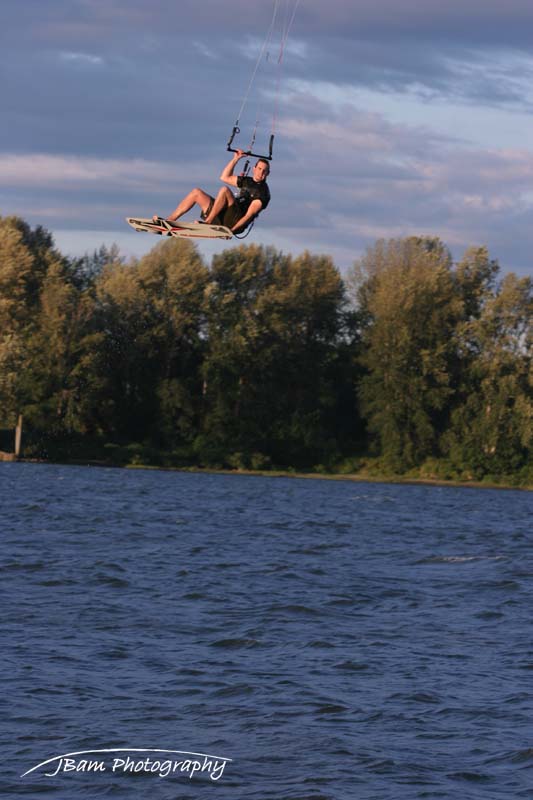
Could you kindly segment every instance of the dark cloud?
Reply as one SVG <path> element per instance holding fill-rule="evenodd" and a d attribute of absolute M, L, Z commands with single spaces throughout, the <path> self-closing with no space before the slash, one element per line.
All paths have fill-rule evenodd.
<path fill-rule="evenodd" d="M 530 47 L 533 37 L 531 28 L 532 10 L 530 0 L 508 0 L 504 5 L 498 0 L 427 0 L 422 4 L 417 0 L 336 0 L 326 3 L 322 0 L 300 0 L 293 31 L 307 39 L 333 36 L 352 40 L 385 39 L 440 43 L 447 40 L 464 44 L 486 45 L 505 44 L 510 47 Z M 57 39 L 67 33 L 73 41 L 80 43 L 96 32 L 102 42 L 112 41 L 119 30 L 126 36 L 152 33 L 156 36 L 203 31 L 207 35 L 223 36 L 262 35 L 269 25 L 274 3 L 251 3 L 247 0 L 182 0 L 178 3 L 170 3 L 166 0 L 152 0 L 149 4 L 141 0 L 46 0 L 30 0 L 25 3 L 25 25 L 32 31 L 40 31 L 41 38 Z M 289 0 L 288 7 L 292 8 L 297 0 Z M 505 43 L 501 22 L 505 22 Z M 282 16 L 286 3 L 280 2 Z"/>

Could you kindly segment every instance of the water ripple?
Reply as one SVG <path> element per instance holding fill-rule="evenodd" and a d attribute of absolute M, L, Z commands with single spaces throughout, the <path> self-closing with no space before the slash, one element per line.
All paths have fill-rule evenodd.
<path fill-rule="evenodd" d="M 207 793 L 221 800 L 417 800 L 421 798 L 500 800 L 529 797 L 533 753 L 530 738 L 533 701 L 529 677 L 533 668 L 531 597 L 533 591 L 532 494 L 522 492 L 341 482 L 1 463 L 0 499 L 10 510 L 10 525 L 2 537 L 1 628 L 5 690 L 0 700 L 4 767 L 0 789 L 8 798 L 48 796 L 51 800 L 125 799 L 195 800 Z M 20 775 L 47 757 L 80 750 L 145 746 L 219 753 L 233 759 L 221 780 L 102 774 Z"/>

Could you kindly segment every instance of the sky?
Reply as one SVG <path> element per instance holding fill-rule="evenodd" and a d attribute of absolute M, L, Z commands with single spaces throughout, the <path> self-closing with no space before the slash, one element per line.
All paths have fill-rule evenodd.
<path fill-rule="evenodd" d="M 160 241 L 148 233 L 135 233 L 124 221 L 125 216 L 167 215 L 194 185 L 216 194 L 221 170 L 229 158 L 225 145 L 238 117 L 241 133 L 233 143 L 247 147 L 257 120 L 256 150 L 266 151 L 273 125 L 275 136 L 270 187 L 273 199 L 244 242 L 266 244 L 295 255 L 305 250 L 329 254 L 344 271 L 378 239 L 414 235 L 439 236 L 458 260 L 469 246 L 486 246 L 503 270 L 533 277 L 533 1 L 523 0 L 276 0 L 263 0 L 25 0 L 23 16 L 14 0 L 0 0 L 0 116 L 0 216 L 17 215 L 50 231 L 62 253 L 77 256 L 116 242 L 124 256 L 141 256 Z M 207 258 L 236 242 L 200 245 Z M 280 64 L 280 47 L 294 10 L 294 16 Z"/>

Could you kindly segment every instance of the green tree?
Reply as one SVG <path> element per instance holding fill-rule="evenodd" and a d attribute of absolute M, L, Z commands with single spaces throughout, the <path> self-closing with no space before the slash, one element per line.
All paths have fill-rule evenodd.
<path fill-rule="evenodd" d="M 39 305 L 31 332 L 27 339 L 26 361 L 29 368 L 25 369 L 20 381 L 26 419 L 36 430 L 45 431 L 48 437 L 63 437 L 73 434 L 94 434 L 100 432 L 93 409 L 95 398 L 90 390 L 94 374 L 89 367 L 97 355 L 103 336 L 96 328 L 96 314 L 94 297 L 88 289 L 82 291 L 77 284 L 75 271 L 68 261 L 51 263 L 42 285 Z"/>
<path fill-rule="evenodd" d="M 93 287 L 105 268 L 113 264 L 123 264 L 125 260 L 121 255 L 118 245 L 113 244 L 109 247 L 102 245 L 91 254 L 86 254 L 82 257 L 72 261 L 72 273 L 75 277 L 76 284 L 83 289 Z"/>
<path fill-rule="evenodd" d="M 156 367 L 153 376 L 153 385 L 157 404 L 152 436 L 157 438 L 161 444 L 186 444 L 191 442 L 197 433 L 202 405 L 202 385 L 201 366 L 205 348 L 203 302 L 208 280 L 208 271 L 195 245 L 190 242 L 171 239 L 152 250 L 137 266 L 142 298 L 145 308 L 146 336 L 142 338 L 141 346 Z"/>
<path fill-rule="evenodd" d="M 460 350 L 463 355 L 463 368 L 460 396 L 461 400 L 453 411 L 450 428 L 443 438 L 443 446 L 455 467 L 466 471 L 479 478 L 486 474 L 501 474 L 517 472 L 531 457 L 533 441 L 533 282 L 528 278 L 519 278 L 511 272 L 505 276 L 499 285 L 484 293 L 483 300 L 478 312 L 459 327 Z"/>
<path fill-rule="evenodd" d="M 3 424 L 12 425 L 17 414 L 26 412 L 27 394 L 24 390 L 32 372 L 30 340 L 39 324 L 41 293 L 49 271 L 63 267 L 66 262 L 54 247 L 51 235 L 39 226 L 33 231 L 28 224 L 18 217 L 0 218 L 0 363 L 1 367 L 0 388 L 0 403 Z"/>
<path fill-rule="evenodd" d="M 153 442 L 167 448 L 193 439 L 197 431 L 201 394 L 200 366 L 203 347 L 202 332 L 202 309 L 207 271 L 195 247 L 189 242 L 172 239 L 161 243 L 142 259 L 126 265 L 116 262 L 104 268 L 96 283 L 102 328 L 105 333 L 105 384 L 109 401 L 107 426 L 109 434 L 114 432 L 122 439 Z"/>
<path fill-rule="evenodd" d="M 361 363 L 367 371 L 361 382 L 360 394 L 362 411 L 389 467 L 401 471 L 419 463 L 437 452 L 439 434 L 446 424 L 448 407 L 453 393 L 454 330 L 462 311 L 462 302 L 455 291 L 450 253 L 439 239 L 412 237 L 378 242 L 356 265 L 354 274 L 357 287 L 357 299 L 363 325 Z"/>
<path fill-rule="evenodd" d="M 206 416 L 200 445 L 207 457 L 223 459 L 226 453 L 237 452 L 235 459 L 242 466 L 272 461 L 279 464 L 311 463 L 331 457 L 338 446 L 334 422 L 337 393 L 336 381 L 342 368 L 337 349 L 345 320 L 345 298 L 343 282 L 329 257 L 304 254 L 295 260 L 275 250 L 252 245 L 229 250 L 214 259 L 207 303 L 209 348 L 204 367 L 206 382 Z"/>

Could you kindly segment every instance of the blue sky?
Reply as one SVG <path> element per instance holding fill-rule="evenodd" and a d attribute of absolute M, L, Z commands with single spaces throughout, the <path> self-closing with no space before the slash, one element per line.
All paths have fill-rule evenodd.
<path fill-rule="evenodd" d="M 273 111 L 277 109 L 276 134 L 271 180 L 272 202 L 246 241 L 272 244 L 295 255 L 305 249 L 330 254 L 343 270 L 379 237 L 431 234 L 441 236 L 458 259 L 468 246 L 487 245 L 504 270 L 533 276 L 533 4 L 528 0 L 424 0 L 300 0 L 280 74 L 276 64 L 280 32 L 296 0 L 279 0 L 278 25 L 258 69 L 257 80 L 240 122 L 244 134 L 250 133 L 258 108 L 260 113 L 259 145 L 268 139 Z M 3 1 L 0 37 L 0 73 L 3 89 L 0 134 L 0 215 L 17 214 L 52 231 L 60 250 L 76 255 L 116 241 L 124 255 L 143 255 L 159 240 L 133 231 L 123 222 L 126 215 L 167 214 L 190 187 L 198 185 L 215 194 L 219 174 L 228 157 L 225 147 L 272 17 L 274 0 L 213 0 L 169 2 L 165 0 L 26 0 L 24 19 L 14 3 Z M 203 247 L 206 255 L 229 246 L 226 242 Z"/>

